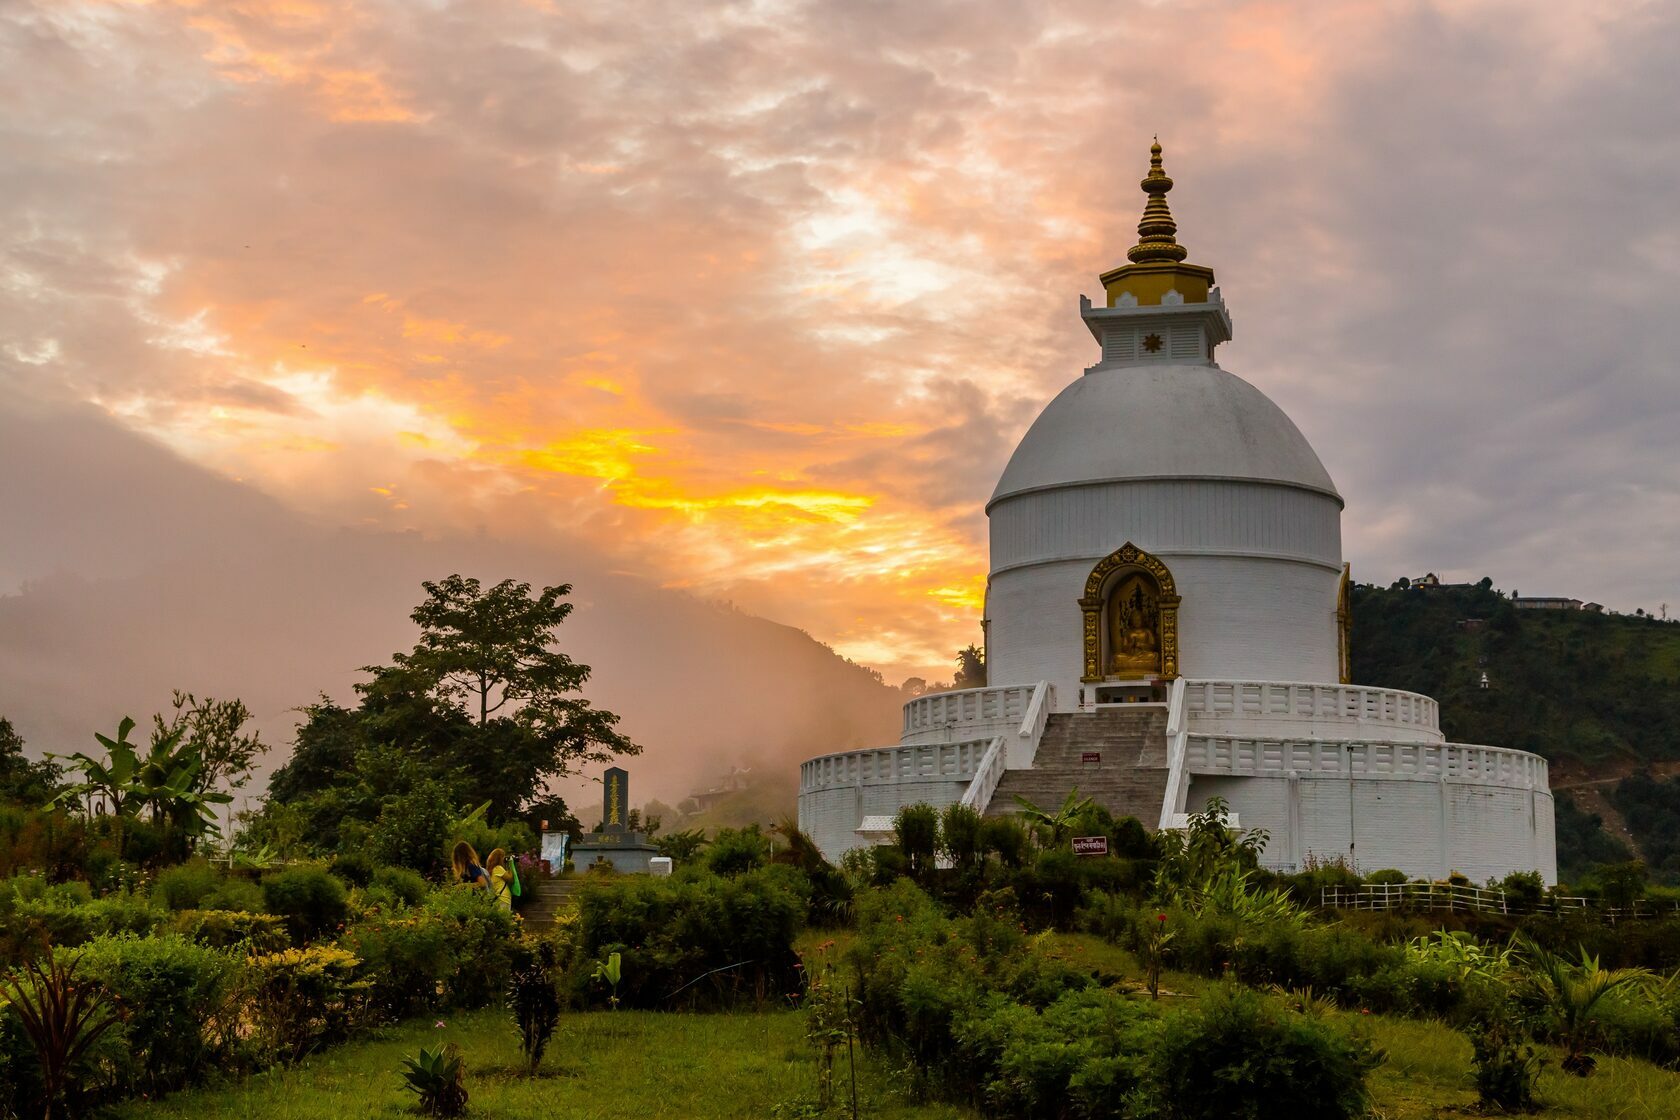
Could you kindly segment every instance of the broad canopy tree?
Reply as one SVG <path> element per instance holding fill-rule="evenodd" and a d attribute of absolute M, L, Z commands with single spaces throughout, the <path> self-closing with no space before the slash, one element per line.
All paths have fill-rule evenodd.
<path fill-rule="evenodd" d="M 420 764 L 399 773 L 422 775 L 432 789 L 447 788 L 461 805 L 489 802 L 492 817 L 508 819 L 541 798 L 548 783 L 584 765 L 639 753 L 641 748 L 616 730 L 618 716 L 591 704 L 579 694 L 592 670 L 555 648 L 557 630 L 573 610 L 567 583 L 533 592 L 527 583 L 507 579 L 487 589 L 478 580 L 455 575 L 423 585 L 427 597 L 411 614 L 421 631 L 412 651 L 395 654 L 391 664 L 365 667 L 371 678 L 356 688 L 362 700 L 354 710 L 340 707 L 326 698 L 305 710 L 292 760 L 276 772 L 270 788 L 271 803 L 306 798 L 318 803 L 316 843 L 331 846 L 340 826 L 334 814 L 375 821 L 387 802 L 410 793 L 373 780 L 379 768 L 362 765 L 371 754 L 394 750 Z"/>

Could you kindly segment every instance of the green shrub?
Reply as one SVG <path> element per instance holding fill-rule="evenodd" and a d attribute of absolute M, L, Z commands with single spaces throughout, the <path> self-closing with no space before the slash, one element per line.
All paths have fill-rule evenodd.
<path fill-rule="evenodd" d="M 459 1117 L 467 1111 L 468 1093 L 464 1085 L 465 1066 L 457 1045 L 452 1042 L 433 1048 L 421 1047 L 417 1055 L 403 1057 L 400 1071 L 404 1087 L 417 1095 L 416 1109 L 425 1115 L 435 1117 Z"/>
<path fill-rule="evenodd" d="M 200 901 L 200 908 L 205 910 L 228 911 L 254 913 L 262 911 L 266 904 L 262 889 L 255 881 L 239 876 L 227 876 Z"/>
<path fill-rule="evenodd" d="M 167 869 L 159 874 L 153 886 L 153 896 L 173 911 L 207 908 L 202 905 L 204 898 L 221 885 L 224 876 L 203 859 L 197 858 Z"/>
<path fill-rule="evenodd" d="M 1522 1026 L 1520 1017 L 1504 995 L 1488 992 L 1465 1029 L 1473 1048 L 1473 1077 L 1483 1111 L 1530 1112 L 1539 1110 L 1534 1090 L 1543 1063 Z"/>
<path fill-rule="evenodd" d="M 319 1045 L 340 1041 L 346 1038 L 362 1009 L 367 984 L 355 977 L 359 962 L 353 954 L 334 946 L 314 946 L 251 957 L 246 974 L 253 1039 L 268 1053 L 293 1061 Z"/>
<path fill-rule="evenodd" d="M 170 934 L 143 937 L 130 934 L 97 938 L 76 952 L 82 974 L 99 982 L 114 998 L 123 1016 L 113 1033 L 120 1042 L 111 1052 L 120 1056 L 113 1070 L 115 1088 L 122 1092 L 153 1095 L 179 1088 L 204 1075 L 234 1044 L 237 1019 L 231 997 L 239 970 L 236 961 L 219 951 Z"/>
<path fill-rule="evenodd" d="M 1385 868 L 1369 873 L 1362 878 L 1364 883 L 1376 885 L 1400 885 L 1409 882 L 1408 876 L 1400 870 L 1389 868 Z"/>
<path fill-rule="evenodd" d="M 942 810 L 939 821 L 940 851 L 959 873 L 972 867 L 980 861 L 983 851 L 983 822 L 980 813 L 970 806 L 955 802 Z"/>
<path fill-rule="evenodd" d="M 921 877 L 932 871 L 939 842 L 939 813 L 927 802 L 903 806 L 894 817 L 893 826 L 896 846 L 908 862 L 911 875 Z"/>
<path fill-rule="evenodd" d="M 189 940 L 214 949 L 242 949 L 253 954 L 274 953 L 289 947 L 290 939 L 284 919 L 270 914 L 223 910 L 185 910 L 174 915 L 169 924 L 171 931 Z"/>
<path fill-rule="evenodd" d="M 0 1116 L 11 1117 L 23 1116 L 40 1098 L 42 1092 L 39 1061 L 15 1008 L 0 998 Z"/>
<path fill-rule="evenodd" d="M 1227 984 L 1205 994 L 1196 1007 L 1169 1015 L 1144 1069 L 1142 1100 L 1150 1115 L 1166 1120 L 1199 1120 L 1206 1117 L 1249 1118 L 1287 1116 L 1300 1120 L 1337 1120 L 1365 1116 L 1370 1104 L 1364 1078 L 1382 1060 L 1368 1042 L 1335 1026 L 1330 1020 L 1289 1012 L 1247 989 Z"/>
<path fill-rule="evenodd" d="M 391 1022 L 442 1005 L 446 996 L 445 981 L 454 975 L 455 961 L 450 924 L 435 914 L 401 911 L 369 916 L 349 926 L 339 944 L 362 961 L 356 974 L 368 983 L 368 1000 L 378 1018 Z"/>
<path fill-rule="evenodd" d="M 768 862 L 770 853 L 770 838 L 764 835 L 756 823 L 738 829 L 721 828 L 704 855 L 706 867 L 716 875 L 727 876 L 740 875 L 764 866 Z"/>
<path fill-rule="evenodd" d="M 456 815 L 455 794 L 450 785 L 434 779 L 427 779 L 416 783 L 408 792 L 385 801 L 368 837 L 367 848 L 370 855 L 381 864 L 407 867 L 423 872 L 435 872 L 447 866 L 447 851 L 452 840 L 451 827 Z"/>
<path fill-rule="evenodd" d="M 371 881 L 376 870 L 376 863 L 364 853 L 352 852 L 339 852 L 329 863 L 328 870 L 347 885 L 353 887 L 367 887 Z"/>
<path fill-rule="evenodd" d="M 796 958 L 792 946 L 804 916 L 804 903 L 789 889 L 781 868 L 743 873 L 733 878 L 696 874 L 665 878 L 628 877 L 588 882 L 577 893 L 579 948 L 571 983 L 576 996 L 589 999 L 591 992 L 582 964 L 605 958 L 612 951 L 622 952 L 624 977 L 618 996 L 631 1007 L 668 1008 L 726 1004 L 744 999 L 779 999 L 797 986 Z"/>
<path fill-rule="evenodd" d="M 486 1007 L 504 994 L 511 964 L 513 945 L 518 926 L 513 915 L 501 909 L 484 890 L 457 889 L 434 892 L 419 910 L 420 918 L 441 923 L 446 933 L 448 957 L 441 981 L 443 1001 L 450 1006 L 464 1008 Z"/>
<path fill-rule="evenodd" d="M 1011 869 L 1019 869 L 1025 865 L 1031 845 L 1026 827 L 1017 815 L 986 818 L 982 820 L 981 843 L 985 850 L 997 854 L 1004 866 Z"/>
<path fill-rule="evenodd" d="M 424 901 L 431 889 L 425 878 L 417 872 L 405 867 L 381 867 L 375 871 L 367 890 L 367 898 L 375 903 L 388 906 L 415 907 Z"/>
<path fill-rule="evenodd" d="M 261 886 L 266 909 L 285 918 L 294 941 L 304 943 L 342 924 L 347 912 L 347 896 L 343 884 L 321 867 L 304 865 L 286 869 L 266 876 Z"/>

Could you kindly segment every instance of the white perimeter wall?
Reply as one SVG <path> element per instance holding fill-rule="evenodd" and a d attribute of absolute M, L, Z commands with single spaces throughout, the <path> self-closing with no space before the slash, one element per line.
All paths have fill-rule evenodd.
<path fill-rule="evenodd" d="M 987 601 L 989 681 L 994 686 L 1049 680 L 1056 685 L 1060 710 L 1076 708 L 1082 665 L 1082 616 L 1078 603 L 1094 564 L 1128 541 L 1159 557 L 1171 571 L 1182 601 L 1179 611 L 1179 673 L 1184 676 L 1223 679 L 1333 681 L 1339 676 L 1335 606 L 1340 573 L 1340 501 L 1328 495 L 1295 487 L 1238 481 L 1179 479 L 1086 484 L 1013 496 L 991 506 L 991 578 Z"/>
<path fill-rule="evenodd" d="M 1422 780 L 1372 776 L 1348 778 L 1215 776 L 1193 775 L 1185 807 L 1196 812 L 1214 795 L 1224 798 L 1246 828 L 1264 828 L 1271 835 L 1261 863 L 1280 870 L 1299 869 L 1308 858 L 1350 860 L 1359 873 L 1394 867 L 1415 878 L 1442 879 L 1457 870 L 1478 884 L 1514 871 L 1538 870 L 1548 884 L 1556 882 L 1556 866 L 1553 798 L 1548 789 L 1527 789 L 1445 779 Z"/>

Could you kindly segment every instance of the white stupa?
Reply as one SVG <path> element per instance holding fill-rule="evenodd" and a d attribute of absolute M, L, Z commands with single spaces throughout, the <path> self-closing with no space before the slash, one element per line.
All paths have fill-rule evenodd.
<path fill-rule="evenodd" d="M 1478 880 L 1529 869 L 1555 880 L 1553 809 L 1545 760 L 1522 751 L 1445 742 L 1432 698 L 1349 683 L 1348 569 L 1340 552 L 1341 497 L 1316 453 L 1288 416 L 1255 387 L 1216 364 L 1215 349 L 1232 337 L 1232 322 L 1209 268 L 1188 264 L 1165 199 L 1170 188 L 1157 143 L 1142 187 L 1149 199 L 1127 264 L 1102 275 L 1106 307 L 1081 297 L 1081 316 L 1101 349 L 1100 359 L 1052 400 L 1021 439 L 988 503 L 991 555 L 985 624 L 989 687 L 922 696 L 907 703 L 900 745 L 813 758 L 801 766 L 800 823 L 830 857 L 888 836 L 892 815 L 905 804 L 965 802 L 986 813 L 1012 812 L 1018 796 L 1057 804 L 1072 788 L 1153 827 L 1176 827 L 1211 796 L 1225 797 L 1241 826 L 1270 833 L 1264 863 L 1289 870 L 1315 859 L 1439 878 L 1455 870 Z"/>

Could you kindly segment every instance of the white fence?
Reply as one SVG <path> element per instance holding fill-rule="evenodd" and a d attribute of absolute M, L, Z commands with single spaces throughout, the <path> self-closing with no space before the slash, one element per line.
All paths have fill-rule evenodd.
<path fill-rule="evenodd" d="M 1357 887 L 1327 887 L 1322 890 L 1319 905 L 1324 908 L 1382 911 L 1476 912 L 1505 914 L 1591 912 L 1611 921 L 1629 918 L 1657 917 L 1680 911 L 1680 903 L 1641 900 L 1628 907 L 1609 907 L 1587 897 L 1546 895 L 1538 900 L 1515 898 L 1502 889 L 1447 883 L 1409 882 L 1394 884 L 1364 884 Z"/>
<path fill-rule="evenodd" d="M 1191 722 L 1209 719 L 1231 719 L 1345 723 L 1409 728 L 1439 736 L 1439 711 L 1437 702 L 1428 696 L 1402 691 L 1350 685 L 1281 682 L 1190 680 L 1186 683 L 1186 710 Z"/>
<path fill-rule="evenodd" d="M 1520 789 L 1548 789 L 1548 766 L 1542 757 L 1509 748 L 1444 743 L 1369 741 L 1331 741 L 1245 738 L 1192 734 L 1188 735 L 1187 764 L 1192 774 L 1247 776 L 1359 776 L 1453 780 Z"/>

